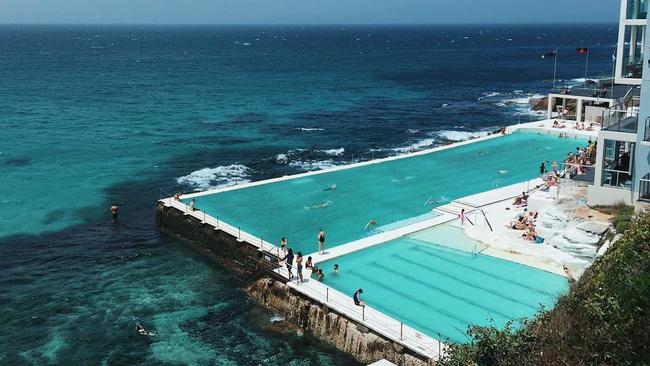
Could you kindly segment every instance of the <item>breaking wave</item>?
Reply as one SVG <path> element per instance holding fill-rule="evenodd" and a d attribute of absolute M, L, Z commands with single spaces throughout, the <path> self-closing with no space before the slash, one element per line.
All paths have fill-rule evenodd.
<path fill-rule="evenodd" d="M 203 191 L 238 184 L 250 182 L 250 177 L 251 169 L 245 165 L 239 164 L 230 164 L 232 165 L 220 166 L 213 168 L 204 168 L 193 172 L 185 176 L 177 178 L 176 180 L 178 184 L 191 186 L 196 191 Z"/>

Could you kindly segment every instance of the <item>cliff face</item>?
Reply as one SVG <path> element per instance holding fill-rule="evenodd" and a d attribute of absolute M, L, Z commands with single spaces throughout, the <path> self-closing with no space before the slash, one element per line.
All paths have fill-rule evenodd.
<path fill-rule="evenodd" d="M 413 366 L 436 365 L 435 361 L 431 359 L 426 360 L 411 353 L 402 346 L 371 332 L 363 326 L 351 321 L 321 304 L 316 304 L 296 293 L 283 283 L 269 278 L 261 278 L 247 287 L 246 291 L 249 296 L 261 304 L 278 312 L 285 316 L 286 320 L 305 331 L 331 344 L 337 348 L 352 355 L 359 361 L 363 363 L 371 363 L 383 358 L 401 366 Z"/>

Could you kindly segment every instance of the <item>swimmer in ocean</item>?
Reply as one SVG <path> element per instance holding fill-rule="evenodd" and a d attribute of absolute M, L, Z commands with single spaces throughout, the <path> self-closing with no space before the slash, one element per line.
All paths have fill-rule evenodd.
<path fill-rule="evenodd" d="M 337 189 L 337 185 L 335 184 L 333 184 L 329 187 L 324 189 L 323 191 L 335 191 Z"/>
<path fill-rule="evenodd" d="M 317 209 L 329 207 L 329 202 L 325 202 L 323 203 L 318 205 L 312 206 L 312 208 Z"/>

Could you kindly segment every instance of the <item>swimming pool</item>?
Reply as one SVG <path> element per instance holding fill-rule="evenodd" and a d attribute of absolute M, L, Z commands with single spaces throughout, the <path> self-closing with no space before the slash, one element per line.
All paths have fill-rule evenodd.
<path fill-rule="evenodd" d="M 432 207 L 442 205 L 454 199 L 533 178 L 538 176 L 538 166 L 542 160 L 559 160 L 584 142 L 580 140 L 564 139 L 551 135 L 520 131 L 515 133 L 430 153 L 319 174 L 306 176 L 196 197 L 197 207 L 242 230 L 276 244 L 286 235 L 293 250 L 308 253 L 317 251 L 316 235 L 320 226 L 327 232 L 327 246 L 331 247 L 362 238 L 371 234 L 363 229 L 372 218 L 381 225 L 422 215 L 430 211 Z M 335 184 L 336 190 L 325 190 Z"/>
<path fill-rule="evenodd" d="M 563 293 L 569 287 L 564 277 L 512 262 L 480 254 L 474 255 L 464 250 L 451 249 L 457 242 L 451 238 L 459 238 L 463 231 L 449 225 L 442 225 L 318 264 L 326 274 L 324 283 L 350 296 L 360 287 L 364 290 L 363 299 L 372 307 L 430 336 L 443 341 L 467 342 L 466 331 L 470 324 L 486 325 L 493 321 L 496 326 L 501 327 L 509 320 L 533 316 L 541 305 L 552 307 L 559 294 Z M 472 247 L 474 242 L 466 236 L 459 245 L 462 249 Z M 338 275 L 333 274 L 332 268 L 335 263 L 341 267 Z"/>

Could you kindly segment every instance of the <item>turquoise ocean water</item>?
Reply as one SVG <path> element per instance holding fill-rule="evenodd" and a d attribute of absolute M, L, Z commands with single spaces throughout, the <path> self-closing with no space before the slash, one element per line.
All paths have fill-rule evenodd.
<path fill-rule="evenodd" d="M 258 365 L 356 364 L 349 358 L 310 338 L 270 330 L 272 314 L 250 304 L 229 275 L 185 248 L 182 244 L 159 235 L 152 224 L 154 201 L 166 192 L 202 190 L 239 181 L 257 180 L 432 146 L 508 123 L 532 119 L 527 102 L 533 95 L 547 92 L 553 68 L 538 55 L 558 47 L 558 74 L 563 83 L 577 84 L 584 71 L 584 61 L 574 48 L 590 43 L 590 75 L 608 74 L 617 28 L 608 25 L 564 26 L 530 26 L 362 27 L 292 27 L 0 26 L 0 124 L 3 132 L 0 149 L 0 364 L 229 364 Z M 137 338 L 134 329 L 137 321 L 160 334 L 152 339 Z M 107 208 L 113 201 L 121 206 L 120 222 L 112 225 Z"/>

